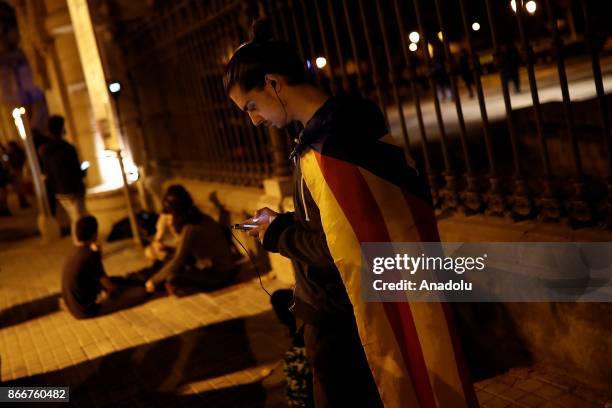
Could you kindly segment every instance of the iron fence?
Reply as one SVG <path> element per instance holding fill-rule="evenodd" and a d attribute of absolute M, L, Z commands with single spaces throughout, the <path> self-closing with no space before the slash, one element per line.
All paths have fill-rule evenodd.
<path fill-rule="evenodd" d="M 253 18 L 267 18 L 274 36 L 294 44 L 319 86 L 334 94 L 342 92 L 370 97 L 382 107 L 393 138 L 428 176 L 436 206 L 443 210 L 506 215 L 519 219 L 537 216 L 551 221 L 566 217 L 578 226 L 609 220 L 612 195 L 612 169 L 608 99 L 603 80 L 612 74 L 612 59 L 608 51 L 609 26 L 604 19 L 612 9 L 605 1 L 577 0 L 494 1 L 490 0 L 343 0 L 185 1 L 148 19 L 126 45 L 132 79 L 139 92 L 149 157 L 167 166 L 196 173 L 208 179 L 254 186 L 273 174 L 287 174 L 289 164 L 284 158 L 293 137 L 250 126 L 247 117 L 232 106 L 222 90 L 223 69 L 235 47 L 247 40 Z M 528 91 L 519 88 L 526 79 Z"/>

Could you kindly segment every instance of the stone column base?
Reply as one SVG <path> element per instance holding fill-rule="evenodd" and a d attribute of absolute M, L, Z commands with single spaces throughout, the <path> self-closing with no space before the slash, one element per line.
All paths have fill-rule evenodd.
<path fill-rule="evenodd" d="M 49 242 L 60 239 L 61 235 L 60 227 L 58 221 L 54 217 L 50 217 L 43 214 L 39 213 L 37 217 L 37 223 L 39 231 L 44 242 L 48 243 Z"/>

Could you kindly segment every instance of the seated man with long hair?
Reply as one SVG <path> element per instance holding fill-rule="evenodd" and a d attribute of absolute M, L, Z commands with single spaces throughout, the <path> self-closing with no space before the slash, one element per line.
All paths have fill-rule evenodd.
<path fill-rule="evenodd" d="M 147 291 L 152 292 L 157 288 L 164 285 L 170 294 L 181 294 L 192 289 L 206 291 L 214 290 L 225 286 L 232 282 L 236 275 L 238 270 L 235 264 L 231 244 L 228 240 L 221 225 L 209 216 L 203 213 L 194 205 L 192 197 L 182 185 L 172 185 L 167 189 L 163 199 L 163 213 L 171 215 L 171 225 L 178 237 L 177 246 L 174 251 L 168 250 L 170 259 L 145 284 Z"/>

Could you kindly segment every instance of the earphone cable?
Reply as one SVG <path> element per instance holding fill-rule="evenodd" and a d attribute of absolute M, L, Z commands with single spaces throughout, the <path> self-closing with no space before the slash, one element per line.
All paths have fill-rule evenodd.
<path fill-rule="evenodd" d="M 258 276 L 259 282 L 261 287 L 266 293 L 270 298 L 272 296 L 264 286 L 262 280 L 260 271 L 251 255 L 251 254 L 242 243 L 234 234 L 230 229 L 230 231 L 232 236 L 234 240 L 236 240 L 245 252 L 250 260 Z"/>
<path fill-rule="evenodd" d="M 282 108 L 284 112 L 285 117 L 284 120 L 284 125 L 285 130 L 287 130 L 287 126 L 288 124 L 287 122 L 288 118 L 288 114 L 285 107 L 280 98 L 277 91 L 275 86 L 273 86 L 273 89 Z"/>

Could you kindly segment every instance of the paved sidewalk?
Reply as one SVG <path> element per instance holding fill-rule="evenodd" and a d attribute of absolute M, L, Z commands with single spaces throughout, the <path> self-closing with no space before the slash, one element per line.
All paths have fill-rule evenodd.
<path fill-rule="evenodd" d="M 88 406 L 182 406 L 283 406 L 282 369 L 280 362 L 289 343 L 271 308 L 268 296 L 260 287 L 256 278 L 210 294 L 198 294 L 182 298 L 159 297 L 139 306 L 107 316 L 83 321 L 74 320 L 68 312 L 58 307 L 62 263 L 71 243 L 68 237 L 51 245 L 44 245 L 37 236 L 16 241 L 3 239 L 0 243 L 0 380 L 12 385 L 57 386 L 70 384 L 72 405 Z M 149 265 L 140 251 L 129 241 L 103 245 L 105 267 L 110 275 L 120 275 Z M 15 227 L 16 219 L 0 219 L 0 231 Z M 285 285 L 269 279 L 263 283 L 270 292 Z"/>
<path fill-rule="evenodd" d="M 58 307 L 61 266 L 70 245 L 69 237 L 50 245 L 42 244 L 39 238 L 30 236 L 33 226 L 30 213 L 23 212 L 12 220 L 0 218 L 0 380 L 8 385 L 55 386 L 70 385 L 71 405 L 91 407 L 102 406 L 131 406 L 283 407 L 284 403 L 281 359 L 288 346 L 288 340 L 272 312 L 269 300 L 255 277 L 226 289 L 208 294 L 198 294 L 182 298 L 160 297 L 139 306 L 111 315 L 79 322 Z M 528 369 L 515 369 L 510 372 L 475 384 L 482 407 L 610 407 L 602 396 L 594 395 L 563 378 Z M 146 266 L 147 262 L 131 241 L 103 245 L 104 261 L 109 275 L 120 275 Z M 269 292 L 284 286 L 278 281 L 268 279 L 263 282 Z M 21 239 L 6 239 L 14 231 L 31 231 L 20 235 Z"/>

